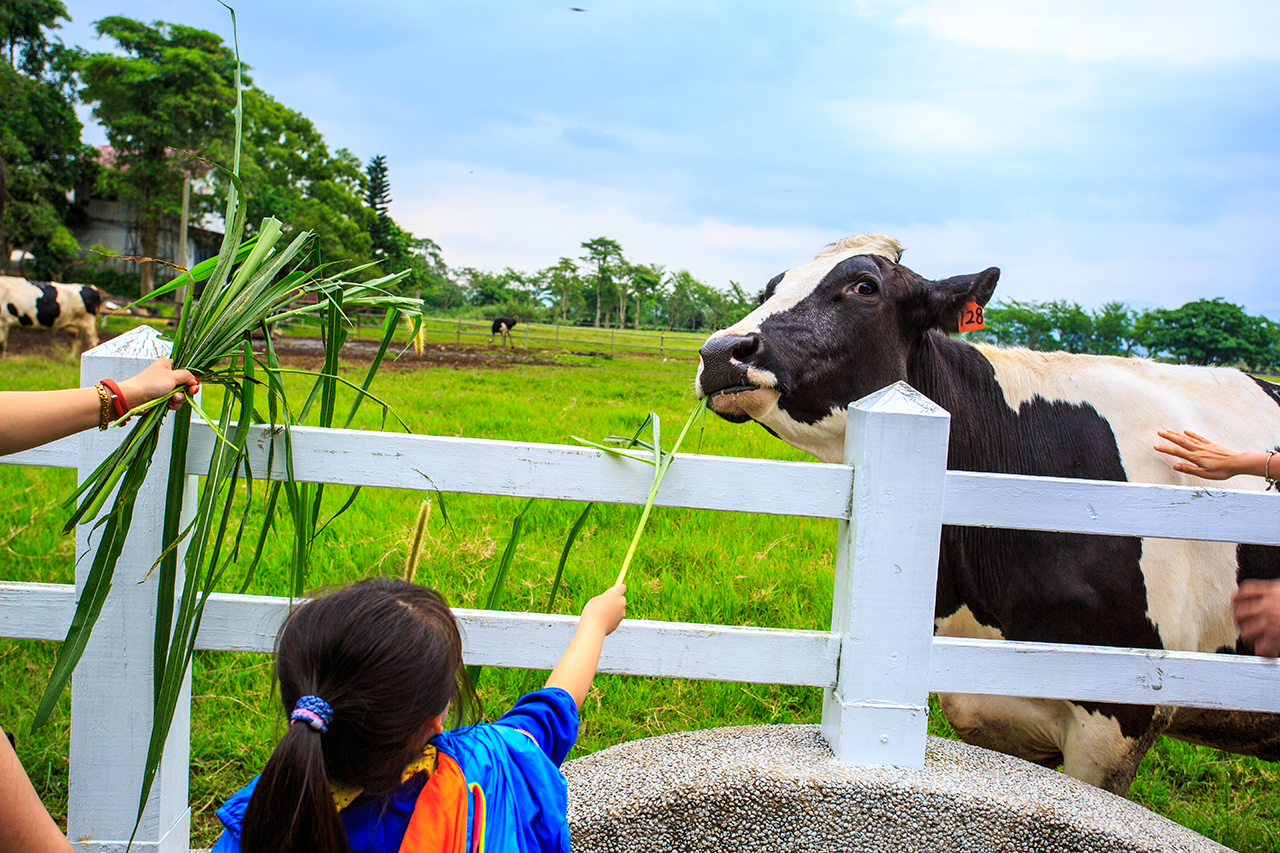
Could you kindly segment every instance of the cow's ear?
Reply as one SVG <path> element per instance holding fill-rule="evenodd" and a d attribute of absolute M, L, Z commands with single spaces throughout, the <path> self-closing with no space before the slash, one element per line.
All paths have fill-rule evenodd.
<path fill-rule="evenodd" d="M 939 328 L 952 334 L 958 331 L 961 313 L 970 302 L 984 307 L 990 299 L 997 284 L 1000 272 L 998 268 L 992 267 L 976 274 L 962 275 L 939 280 L 929 285 L 927 298 L 920 324 L 924 328 Z"/>

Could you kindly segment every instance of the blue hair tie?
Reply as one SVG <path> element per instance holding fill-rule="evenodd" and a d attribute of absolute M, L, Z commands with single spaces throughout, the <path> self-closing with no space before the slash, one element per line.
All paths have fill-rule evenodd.
<path fill-rule="evenodd" d="M 328 725 L 333 720 L 333 711 L 330 705 L 320 697 L 313 695 L 304 695 L 297 701 L 290 717 L 290 725 L 296 722 L 304 722 L 317 731 L 326 732 Z"/>

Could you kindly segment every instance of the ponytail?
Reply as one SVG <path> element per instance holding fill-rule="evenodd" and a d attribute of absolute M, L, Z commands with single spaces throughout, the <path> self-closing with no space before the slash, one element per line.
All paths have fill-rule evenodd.
<path fill-rule="evenodd" d="M 399 580 L 376 578 L 295 607 L 277 637 L 276 668 L 282 705 L 292 722 L 261 775 L 241 823 L 241 849 L 246 853 L 350 853 L 346 836 L 331 793 L 331 781 L 357 788 L 369 795 L 384 795 L 400 782 L 403 769 L 422 752 L 430 735 L 428 721 L 450 709 L 464 722 L 468 711 L 479 712 L 479 704 L 463 668 L 461 639 L 453 616 L 442 597 L 432 590 Z"/>
<path fill-rule="evenodd" d="M 273 753 L 260 778 L 246 810 L 241 829 L 241 850 L 245 853 L 349 853 L 346 836 L 334 802 L 322 751 L 321 732 L 306 724 L 290 724 L 285 735 Z"/>

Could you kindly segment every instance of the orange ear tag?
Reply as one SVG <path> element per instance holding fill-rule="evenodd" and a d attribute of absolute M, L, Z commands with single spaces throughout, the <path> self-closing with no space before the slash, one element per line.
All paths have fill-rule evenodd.
<path fill-rule="evenodd" d="M 984 328 L 984 318 L 983 307 L 974 301 L 970 301 L 964 305 L 959 314 L 958 321 L 958 332 L 965 332 Z"/>

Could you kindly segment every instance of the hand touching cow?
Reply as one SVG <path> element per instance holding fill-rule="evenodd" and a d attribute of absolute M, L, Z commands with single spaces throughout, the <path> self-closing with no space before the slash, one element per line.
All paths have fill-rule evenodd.
<path fill-rule="evenodd" d="M 1276 468 L 1272 468 L 1273 457 L 1280 457 L 1280 451 L 1233 451 L 1189 430 L 1181 431 L 1162 430 L 1157 434 L 1171 444 L 1154 446 L 1155 450 L 1186 461 L 1172 464 L 1176 471 L 1211 480 L 1225 480 L 1242 473 L 1266 478 L 1269 488 L 1275 488 L 1280 474 L 1280 458 L 1276 458 Z M 1257 655 L 1273 658 L 1280 657 L 1280 580 L 1244 579 L 1232 599 L 1233 615 L 1243 640 L 1252 645 Z"/>

